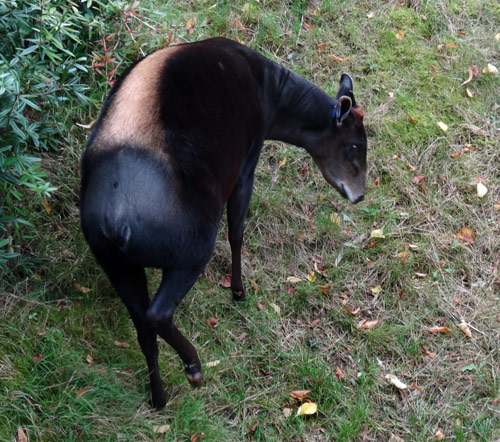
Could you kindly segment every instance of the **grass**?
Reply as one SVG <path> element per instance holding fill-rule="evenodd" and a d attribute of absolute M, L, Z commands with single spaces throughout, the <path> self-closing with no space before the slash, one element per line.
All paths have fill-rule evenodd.
<path fill-rule="evenodd" d="M 354 207 L 333 193 L 302 148 L 268 142 L 260 162 L 245 235 L 244 274 L 256 283 L 257 291 L 247 279 L 247 300 L 236 305 L 217 281 L 231 269 L 226 228 L 223 224 L 211 263 L 178 310 L 176 322 L 198 349 L 202 363 L 220 362 L 204 369 L 204 385 L 193 391 L 185 380 L 179 359 L 163 341 L 160 345 L 162 376 L 169 399 L 164 411 L 150 409 L 146 368 L 129 317 L 87 249 L 78 225 L 78 161 L 86 133 L 81 127 L 70 129 L 74 142 L 58 154 L 47 155 L 43 165 L 60 189 L 50 202 L 53 211 L 48 215 L 37 200 L 24 202 L 36 227 L 22 248 L 34 267 L 32 275 L 15 266 L 2 284 L 0 331 L 0 440 L 12 440 L 20 426 L 32 440 L 188 440 L 199 431 L 205 433 L 199 440 L 313 441 L 388 440 L 394 435 L 408 441 L 431 441 L 439 430 L 447 440 L 488 441 L 500 438 L 499 380 L 499 312 L 500 210 L 500 157 L 498 146 L 500 78 L 481 74 L 467 85 L 475 96 L 468 98 L 460 84 L 468 77 L 467 66 L 499 65 L 500 6 L 493 0 L 412 1 L 400 6 L 394 2 L 249 1 L 217 2 L 200 0 L 187 3 L 143 1 L 137 12 L 140 18 L 165 32 L 161 35 L 133 21 L 135 50 L 119 51 L 128 35 L 117 20 L 116 55 L 120 69 L 140 56 L 139 45 L 145 53 L 165 42 L 167 32 L 185 42 L 222 34 L 243 42 L 304 76 L 334 95 L 340 73 L 349 71 L 355 80 L 355 96 L 365 109 L 370 148 L 367 198 Z M 302 389 L 311 390 L 310 399 L 319 405 L 319 414 L 306 418 L 294 415 L 298 404 L 288 393 Z M 400 392 L 384 379 L 388 372 L 419 388 Z M 477 237 L 469 246 L 456 236 L 462 227 L 470 227 Z M 101 102 L 105 86 L 96 74 L 93 98 Z M 490 190 L 482 200 L 474 192 L 479 176 Z M 97 116 L 97 108 L 79 110 L 83 124 Z M 432 326 L 448 326 L 453 333 L 435 336 L 427 331 Z M 472 338 L 466 337 L 456 326 L 462 319 L 472 326 Z M 357 327 L 361 319 L 380 321 L 371 331 Z M 184 24 L 195 15 L 198 19 L 191 35 L 186 35 Z M 369 239 L 371 230 L 382 227 L 386 239 Z M 160 274 L 150 271 L 151 290 L 155 290 Z M 219 318 L 216 329 L 204 325 L 209 317 Z M 438 120 L 450 126 L 445 134 L 437 127 Z M 422 354 L 422 346 L 437 355 L 434 359 Z M 286 281 L 289 275 L 303 279 L 295 285 Z M 130 348 L 118 348 L 113 341 L 130 343 Z M 165 433 L 157 433 L 156 426 L 169 424 Z M 419 185 L 411 181 L 418 175 L 426 175 Z M 331 222 L 331 213 L 339 215 L 339 224 Z M 344 380 L 336 376 L 336 368 L 343 370 Z M 372 289 L 380 285 L 383 291 L 373 294 Z M 305 279 L 314 271 L 315 282 Z M 74 284 L 91 289 L 85 293 Z M 248 30 L 243 33 L 236 19 Z"/>

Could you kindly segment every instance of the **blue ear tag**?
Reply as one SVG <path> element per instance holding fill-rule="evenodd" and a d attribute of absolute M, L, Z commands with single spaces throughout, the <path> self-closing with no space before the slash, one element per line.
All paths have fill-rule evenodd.
<path fill-rule="evenodd" d="M 337 115 L 337 118 L 340 119 L 341 111 L 341 107 L 339 107 Z"/>
<path fill-rule="evenodd" d="M 336 105 L 335 103 L 332 117 L 335 118 L 336 114 L 337 103 Z"/>

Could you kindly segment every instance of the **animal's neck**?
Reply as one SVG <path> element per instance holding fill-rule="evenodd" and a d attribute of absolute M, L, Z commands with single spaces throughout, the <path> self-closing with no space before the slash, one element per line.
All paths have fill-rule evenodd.
<path fill-rule="evenodd" d="M 274 65 L 274 71 L 270 74 L 274 79 L 268 83 L 271 90 L 266 92 L 274 99 L 268 105 L 270 110 L 268 131 L 265 138 L 282 141 L 307 148 L 315 133 L 320 133 L 330 124 L 333 107 L 333 99 L 315 85 L 296 74 L 278 65 Z"/>

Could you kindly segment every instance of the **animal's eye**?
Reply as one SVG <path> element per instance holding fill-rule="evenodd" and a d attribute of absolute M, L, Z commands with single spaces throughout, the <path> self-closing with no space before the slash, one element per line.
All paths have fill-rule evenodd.
<path fill-rule="evenodd" d="M 352 146 L 353 149 L 357 149 L 359 147 L 356 145 L 352 145 Z"/>

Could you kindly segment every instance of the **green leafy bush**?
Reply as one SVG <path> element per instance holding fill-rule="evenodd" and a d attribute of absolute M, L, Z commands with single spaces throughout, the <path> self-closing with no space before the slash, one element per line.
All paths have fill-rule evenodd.
<path fill-rule="evenodd" d="M 105 11 L 110 12 L 119 2 L 107 2 L 63 0 L 32 0 L 14 1 L 0 0 L 0 270 L 6 271 L 8 259 L 17 256 L 15 245 L 21 241 L 23 232 L 22 226 L 30 223 L 24 200 L 37 195 L 41 199 L 48 197 L 56 188 L 48 182 L 47 175 L 41 168 L 40 152 L 59 149 L 66 141 L 65 134 L 72 123 L 70 116 L 72 109 L 89 104 L 87 83 L 89 78 L 87 54 L 90 45 L 98 33 L 94 29 L 101 25 L 94 18 Z"/>

